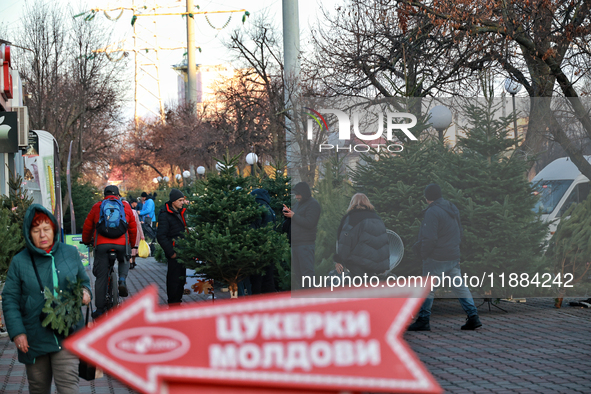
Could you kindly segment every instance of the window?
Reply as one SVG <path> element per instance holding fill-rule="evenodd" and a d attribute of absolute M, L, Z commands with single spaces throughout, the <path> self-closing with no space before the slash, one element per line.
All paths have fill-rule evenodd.
<path fill-rule="evenodd" d="M 586 199 L 589 194 L 591 190 L 591 182 L 586 182 L 584 183 L 580 183 L 575 186 L 558 213 L 556 217 L 561 217 L 573 204 L 577 204 L 582 202 Z"/>
<path fill-rule="evenodd" d="M 553 212 L 559 202 L 573 182 L 573 180 L 555 180 L 545 181 L 543 180 L 535 186 L 536 190 L 533 193 L 539 195 L 539 199 L 534 208 L 533 209 L 534 212 L 544 214 L 549 214 Z"/>

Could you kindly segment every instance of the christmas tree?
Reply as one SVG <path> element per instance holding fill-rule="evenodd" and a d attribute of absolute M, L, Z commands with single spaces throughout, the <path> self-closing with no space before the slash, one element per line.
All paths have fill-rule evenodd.
<path fill-rule="evenodd" d="M 21 176 L 17 174 L 16 177 L 11 174 L 8 180 L 9 192 L 8 196 L 0 196 L 0 207 L 8 210 L 8 214 L 11 223 L 17 224 L 22 227 L 23 222 L 26 211 L 33 202 L 33 199 L 28 191 L 23 187 L 22 182 L 23 180 Z"/>
<path fill-rule="evenodd" d="M 273 170 L 272 174 L 268 174 L 264 171 L 260 171 L 256 172 L 256 176 L 251 176 L 248 178 L 251 182 L 252 188 L 261 188 L 267 190 L 270 196 L 270 205 L 276 216 L 275 230 L 281 231 L 283 222 L 285 219 L 282 213 L 284 203 L 287 207 L 291 207 L 291 178 L 286 175 L 285 163 L 280 160 L 270 164 Z M 290 254 L 288 254 L 288 259 L 276 262 L 274 276 L 276 289 L 287 291 L 291 288 L 291 269 Z"/>
<path fill-rule="evenodd" d="M 258 204 L 247 189 L 249 180 L 236 174 L 236 168 L 239 156 L 231 158 L 226 155 L 220 163 L 223 167 L 219 174 L 209 174 L 205 180 L 197 183 L 194 196 L 190 197 L 192 203 L 188 209 L 188 233 L 185 239 L 178 242 L 179 256 L 185 265 L 210 279 L 228 284 L 234 290 L 238 282 L 253 274 L 261 274 L 267 265 L 276 264 L 283 260 L 288 260 L 290 251 L 287 238 L 274 230 L 271 224 L 267 227 L 255 229 L 252 224 L 261 217 L 265 209 Z"/>
<path fill-rule="evenodd" d="M 397 233 L 401 238 L 405 247 L 405 252 L 402 260 L 396 269 L 395 274 L 400 275 L 421 275 L 421 263 L 418 256 L 413 253 L 410 248 L 417 240 L 420 224 L 422 211 L 427 205 L 423 197 L 425 186 L 436 181 L 440 175 L 445 172 L 445 167 L 449 161 L 448 156 L 452 154 L 443 144 L 430 138 L 422 140 L 405 144 L 402 152 L 394 155 L 387 152 L 382 152 L 363 156 L 363 161 L 352 173 L 352 178 L 357 191 L 365 193 L 384 222 L 387 228 Z"/>
<path fill-rule="evenodd" d="M 18 174 L 16 177 L 10 176 L 8 181 L 9 191 L 8 196 L 0 196 L 0 241 L 0 274 L 0 281 L 4 280 L 12 258 L 25 247 L 25 241 L 23 235 L 23 222 L 26 211 L 33 202 L 32 198 L 22 184 L 22 177 Z"/>
<path fill-rule="evenodd" d="M 283 204 L 290 206 L 291 201 L 290 188 L 291 190 L 290 178 L 286 175 L 284 163 L 280 161 L 275 163 L 271 164 L 274 173 L 271 177 L 261 170 L 256 177 L 248 177 L 253 180 L 252 183 L 252 188 L 261 188 L 267 190 L 271 198 L 270 204 L 280 222 L 282 217 Z"/>
<path fill-rule="evenodd" d="M 97 202 L 102 200 L 104 194 L 95 185 L 78 177 L 71 180 L 71 194 L 76 222 L 76 233 L 80 234 L 85 220 L 93 206 Z M 64 225 L 64 231 L 69 234 L 71 231 L 71 214 L 68 204 L 64 210 L 64 217 L 63 221 Z M 62 197 L 66 202 L 67 196 L 67 189 L 62 187 Z M 63 186 L 67 184 L 65 175 L 61 178 Z"/>
<path fill-rule="evenodd" d="M 469 104 L 466 108 L 467 117 L 470 123 L 465 131 L 466 136 L 460 138 L 457 147 L 460 151 L 458 155 L 450 155 L 446 173 L 442 175 L 444 194 L 460 208 L 464 230 L 464 237 L 461 246 L 463 272 L 481 277 L 485 273 L 530 273 L 532 277 L 541 268 L 543 243 L 547 227 L 532 210 L 536 202 L 532 186 L 525 176 L 530 165 L 522 155 L 515 154 L 512 148 L 517 141 L 509 136 L 512 132 L 509 126 L 512 117 L 500 117 L 494 116 L 500 112 L 500 103 L 495 104 L 493 98 L 489 97 L 479 103 Z M 495 296 L 517 295 L 525 289 L 502 289 L 498 286 L 494 288 Z M 481 289 L 485 291 L 490 290 L 488 284 Z M 504 290 L 510 291 L 505 295 Z"/>
<path fill-rule="evenodd" d="M 0 282 L 4 282 L 12 258 L 25 247 L 25 242 L 22 233 L 22 226 L 20 226 L 16 223 L 11 223 L 10 218 L 10 211 L 4 208 L 0 210 L 0 238 L 3 242 L 0 242 Z"/>
<path fill-rule="evenodd" d="M 317 183 L 315 197 L 319 202 L 322 208 L 322 212 L 317 227 L 317 232 L 315 254 L 315 273 L 322 276 L 335 269 L 333 257 L 336 252 L 337 232 L 339 226 L 342 218 L 346 213 L 351 198 L 354 193 L 353 187 L 347 180 L 345 175 L 341 170 L 343 165 L 344 157 L 340 159 L 333 157 L 324 163 L 320 179 Z"/>
<path fill-rule="evenodd" d="M 568 284 L 574 286 L 572 291 L 582 295 L 588 293 L 591 287 L 588 280 L 583 280 L 589 277 L 591 270 L 590 255 L 591 257 L 591 226 L 591 196 L 588 196 L 586 200 L 579 204 L 573 204 L 565 213 L 555 233 L 551 239 L 548 250 L 546 254 L 550 260 L 551 265 L 553 269 L 553 280 L 559 273 L 563 283 L 570 278 L 573 278 Z M 566 287 L 560 286 L 557 291 L 559 299 L 566 295 Z M 571 276 L 564 276 L 569 273 Z M 558 283 L 552 282 L 555 286 Z"/>
<path fill-rule="evenodd" d="M 396 232 L 402 239 L 405 246 L 404 258 L 394 272 L 398 275 L 416 275 L 421 273 L 421 261 L 410 249 L 418 236 L 422 210 L 427 207 L 423 194 L 425 186 L 430 183 L 438 183 L 442 188 L 444 198 L 452 202 L 459 208 L 464 232 L 461 248 L 462 270 L 474 276 L 486 272 L 533 272 L 543 268 L 541 256 L 543 247 L 543 241 L 547 227 L 532 210 L 536 201 L 532 187 L 526 177 L 528 164 L 522 156 L 513 154 L 514 139 L 509 138 L 511 118 L 496 117 L 499 110 L 492 99 L 486 99 L 485 103 L 468 105 L 465 110 L 469 123 L 465 131 L 466 137 L 460 139 L 456 148 L 452 149 L 439 141 L 431 138 L 423 138 L 419 141 L 405 144 L 403 152 L 394 155 L 386 152 L 365 155 L 362 162 L 353 173 L 354 187 L 368 196 L 388 228 Z"/>

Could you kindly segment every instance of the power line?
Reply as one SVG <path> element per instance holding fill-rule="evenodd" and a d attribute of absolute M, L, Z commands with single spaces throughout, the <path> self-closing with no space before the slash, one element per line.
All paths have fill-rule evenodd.
<path fill-rule="evenodd" d="M 119 61 L 123 59 L 126 53 L 133 52 L 135 61 L 135 86 L 134 93 L 136 130 L 139 123 L 139 109 L 142 107 L 164 120 L 164 111 L 161 94 L 159 70 L 160 66 L 159 51 L 168 50 L 186 49 L 186 46 L 170 47 L 161 47 L 158 43 L 159 36 L 156 27 L 156 16 L 179 16 L 195 19 L 194 15 L 202 15 L 227 13 L 244 12 L 243 21 L 250 15 L 247 10 L 210 11 L 162 12 L 158 10 L 180 8 L 180 6 L 160 6 L 155 0 L 149 4 L 144 3 L 140 6 L 136 6 L 135 0 L 132 0 L 131 6 L 123 7 L 94 8 L 73 17 L 83 17 L 87 21 L 94 19 L 97 14 L 102 12 L 108 20 L 118 21 L 125 11 L 132 11 L 131 25 L 133 29 L 133 37 L 134 41 L 133 48 L 110 45 L 92 52 L 103 53 L 112 61 Z M 144 101 L 150 97 L 157 100 L 160 110 L 158 115 Z M 157 88 L 155 93 L 141 81 L 146 77 L 156 82 Z M 153 23 L 153 31 L 144 26 L 140 21 L 149 16 Z M 110 56 L 115 52 L 124 53 L 118 57 Z M 108 13 L 115 13 L 114 16 Z M 230 22 L 228 21 L 224 27 Z"/>

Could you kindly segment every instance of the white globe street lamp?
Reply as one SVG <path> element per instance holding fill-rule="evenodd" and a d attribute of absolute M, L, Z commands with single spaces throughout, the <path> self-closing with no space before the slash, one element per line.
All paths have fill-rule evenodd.
<path fill-rule="evenodd" d="M 182 175 L 185 178 L 189 178 L 191 174 L 190 171 L 186 170 L 185 170 Z"/>
<path fill-rule="evenodd" d="M 204 175 L 206 170 L 204 166 L 199 166 L 197 169 L 197 173 L 200 175 Z"/>
<path fill-rule="evenodd" d="M 247 164 L 252 165 L 256 164 L 258 161 L 258 155 L 254 153 L 250 153 L 246 156 L 246 160 Z"/>
<path fill-rule="evenodd" d="M 427 121 L 429 123 L 438 131 L 439 137 L 440 142 L 443 142 L 443 133 L 450 125 L 452 121 L 452 114 L 450 109 L 443 105 L 439 105 L 434 107 L 429 111 Z"/>
<path fill-rule="evenodd" d="M 158 182 L 162 181 L 164 179 L 160 176 L 159 176 L 156 178 Z"/>
<path fill-rule="evenodd" d="M 153 183 L 158 183 L 158 181 L 159 183 L 158 178 L 153 178 Z"/>
<path fill-rule="evenodd" d="M 215 167 L 218 172 L 221 172 L 224 168 L 225 170 L 225 165 L 221 164 L 223 163 L 217 162 Z"/>
<path fill-rule="evenodd" d="M 510 78 L 507 78 L 504 85 L 505 89 L 509 94 L 514 95 L 518 93 L 521 89 L 522 85 L 516 81 Z"/>
<path fill-rule="evenodd" d="M 175 177 L 177 181 L 180 181 L 182 179 L 182 175 L 180 174 L 176 174 Z"/>
<path fill-rule="evenodd" d="M 510 78 L 506 78 L 504 86 L 506 91 L 512 96 L 513 112 L 514 133 L 514 137 L 516 141 L 515 143 L 516 149 L 518 144 L 517 141 L 518 136 L 517 129 L 517 120 L 516 111 L 515 96 L 521 89 L 523 86 L 516 81 Z"/>
<path fill-rule="evenodd" d="M 246 157 L 246 161 L 251 167 L 251 175 L 255 176 L 254 175 L 254 172 L 255 166 L 258 161 L 258 157 L 255 153 L 251 152 Z"/>
<path fill-rule="evenodd" d="M 166 176 L 162 179 L 166 182 L 170 182 L 168 181 L 170 180 L 168 176 Z"/>

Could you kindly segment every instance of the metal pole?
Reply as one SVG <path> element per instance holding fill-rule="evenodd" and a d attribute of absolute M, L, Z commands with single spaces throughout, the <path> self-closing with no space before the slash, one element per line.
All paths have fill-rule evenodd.
<path fill-rule="evenodd" d="M 74 208 L 72 198 L 71 175 L 71 159 L 72 147 L 73 141 L 71 141 L 69 151 L 67 165 L 67 183 L 69 202 L 70 206 L 71 222 L 71 234 L 76 234 L 76 224 Z"/>
<path fill-rule="evenodd" d="M 517 137 L 518 139 L 517 122 L 516 106 L 515 101 L 515 94 L 512 94 L 513 114 L 514 131 L 515 145 L 516 149 L 518 146 Z"/>
<path fill-rule="evenodd" d="M 187 14 L 187 65 L 188 81 L 186 99 L 187 103 L 190 103 L 194 108 L 196 110 L 195 106 L 197 102 L 196 65 L 195 45 L 194 22 L 194 16 Z M 186 7 L 187 13 L 194 13 L 194 0 L 186 0 Z"/>
<path fill-rule="evenodd" d="M 300 50 L 299 27 L 299 13 L 298 0 L 282 0 L 283 28 L 284 66 L 284 94 L 285 110 L 291 112 L 292 118 L 286 117 L 285 121 L 286 133 L 285 137 L 288 171 L 296 162 L 301 163 L 297 166 L 302 166 L 302 159 L 299 155 L 299 150 L 295 143 L 293 136 L 295 132 L 296 124 L 290 119 L 295 119 L 294 102 L 299 93 L 298 82 L 300 70 L 299 59 Z M 300 177 L 296 172 L 289 175 Z"/>
<path fill-rule="evenodd" d="M 134 115 L 135 129 L 134 131 L 137 135 L 139 123 L 139 70 L 138 64 L 139 64 L 138 54 L 137 31 L 137 24 L 134 24 L 133 28 L 134 48 L 134 61 L 135 65 L 134 74 Z M 132 5 L 135 9 L 135 1 L 133 1 Z"/>

